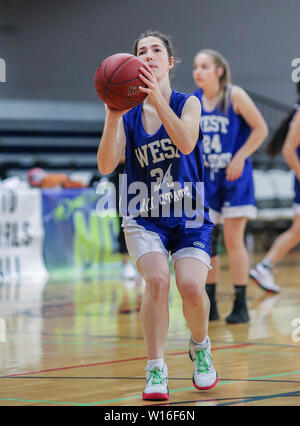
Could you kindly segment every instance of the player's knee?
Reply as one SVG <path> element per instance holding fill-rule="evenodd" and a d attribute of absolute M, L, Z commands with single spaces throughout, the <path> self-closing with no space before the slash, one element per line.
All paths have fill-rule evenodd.
<path fill-rule="evenodd" d="M 240 238 L 239 238 L 233 233 L 228 235 L 225 238 L 225 244 L 227 251 L 231 251 L 240 250 L 243 248 L 244 248 L 244 241 Z"/>
<path fill-rule="evenodd" d="M 184 302 L 188 302 L 189 304 L 198 305 L 202 300 L 204 294 L 205 296 L 205 292 L 204 290 L 201 286 L 198 280 L 194 278 L 187 280 L 181 284 L 181 291 L 180 291 L 182 298 Z"/>
<path fill-rule="evenodd" d="M 152 273 L 147 280 L 147 283 L 151 292 L 153 298 L 156 299 L 161 300 L 168 297 L 169 289 L 169 277 L 167 273 L 157 271 L 157 272 Z"/>
<path fill-rule="evenodd" d="M 298 224 L 298 222 L 294 223 L 290 229 L 290 231 L 296 242 L 300 241 L 300 220 Z"/>

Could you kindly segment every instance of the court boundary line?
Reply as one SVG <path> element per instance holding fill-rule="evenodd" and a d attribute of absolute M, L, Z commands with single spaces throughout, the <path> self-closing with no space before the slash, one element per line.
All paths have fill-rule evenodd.
<path fill-rule="evenodd" d="M 125 340 L 142 340 L 145 339 L 141 336 L 128 336 L 106 335 L 87 335 L 68 333 L 55 333 L 43 332 L 37 335 L 48 336 L 58 337 L 85 338 L 108 339 Z M 300 350 L 300 344 L 287 344 L 271 343 L 249 342 L 231 341 L 215 340 L 211 340 L 212 344 L 216 343 L 227 344 L 233 344 L 256 345 L 261 346 L 282 347 L 297 348 Z M 185 338 L 168 338 L 166 343 L 177 342 L 186 342 L 189 340 Z M 7 335 L 23 335 L 26 333 L 7 332 Z M 26 335 L 32 336 L 32 334 L 27 333 Z"/>
<path fill-rule="evenodd" d="M 213 398 L 204 400 L 200 399 L 196 399 L 185 401 L 181 401 L 165 403 L 157 404 L 159 406 L 164 406 L 185 404 L 190 403 L 203 402 L 209 402 L 224 401 L 228 400 L 232 401 L 224 404 L 216 404 L 216 406 L 228 406 L 241 404 L 244 402 L 252 402 L 256 400 L 265 399 L 271 399 L 279 397 L 281 397 L 300 396 L 300 391 L 295 391 L 297 392 L 291 392 L 280 394 L 270 395 L 262 397 L 258 396 L 250 397 L 244 397 L 222 398 Z"/>
<path fill-rule="evenodd" d="M 278 394 L 269 395 L 253 397 L 247 398 L 247 396 L 244 400 L 238 401 L 233 401 L 230 403 L 218 404 L 218 406 L 229 406 L 252 402 L 265 400 L 270 399 L 274 399 L 278 398 L 283 397 L 300 396 L 300 390 L 297 391 L 284 393 Z"/>
<path fill-rule="evenodd" d="M 102 376 L 98 377 L 94 377 L 90 376 L 91 377 L 78 376 L 74 377 L 70 376 L 12 376 L 10 377 L 4 377 L 1 379 L 34 379 L 39 380 L 37 379 L 44 380 L 145 380 L 145 376 L 137 377 L 106 377 Z M 296 384 L 300 383 L 300 380 L 274 380 L 252 379 L 229 379 L 219 378 L 219 382 L 227 382 L 227 381 L 232 383 L 237 382 L 249 382 L 270 383 L 279 383 Z M 189 377 L 181 378 L 169 377 L 168 378 L 169 381 L 173 380 L 176 381 L 189 381 L 192 379 Z"/>
<path fill-rule="evenodd" d="M 22 402 L 41 403 L 65 405 L 90 406 L 108 404 L 108 403 L 125 401 L 137 399 L 141 399 L 141 394 L 133 396 L 122 398 L 118 398 L 110 400 L 105 401 L 101 401 L 90 403 L 63 402 L 51 401 L 35 400 L 31 400 L 11 398 L 0 398 L 0 401 L 15 401 Z M 296 374 L 300 374 L 300 371 L 295 371 L 293 372 L 279 373 L 266 376 L 256 377 L 248 379 L 250 381 L 255 381 L 261 379 L 265 379 L 269 377 L 276 377 L 292 375 Z M 294 396 L 290 394 L 300 395 L 300 390 L 297 391 L 290 392 L 283 394 L 278 394 L 266 396 L 262 396 L 252 397 L 253 398 L 260 399 L 258 398 L 265 399 L 276 398 L 281 396 L 283 397 Z M 179 389 L 171 390 L 170 393 L 171 394 L 187 390 L 195 390 L 194 387 L 188 387 Z M 219 382 L 217 386 L 221 386 L 227 384 L 240 383 L 234 379 L 233 381 L 225 382 Z M 203 400 L 192 400 L 198 402 L 208 402 L 210 401 Z M 175 405 L 176 402 L 172 403 L 159 404 L 162 405 L 167 405 L 171 404 Z M 148 406 L 157 405 L 157 403 L 153 404 L 149 404 Z M 238 403 L 243 403 L 243 401 L 239 401 Z M 177 404 L 183 403 L 179 401 Z M 251 399 L 246 397 L 245 399 Z M 248 402 L 253 402 L 252 400 Z M 211 400 L 215 399 L 211 398 Z M 220 406 L 220 404 L 217 405 Z"/>
<path fill-rule="evenodd" d="M 71 369 L 80 368 L 90 367 L 104 365 L 136 361 L 142 360 L 146 360 L 148 358 L 146 357 L 139 357 L 120 360 L 106 361 L 99 363 L 82 364 L 73 366 L 61 367 L 49 369 L 36 370 L 34 371 L 20 373 L 16 373 L 9 375 L 0 376 L 0 379 L 5 378 L 20 376 L 36 374 L 49 372 L 54 371 L 59 371 Z M 220 350 L 233 349 L 248 346 L 252 344 L 240 344 L 238 345 L 234 345 L 222 347 L 213 348 L 212 351 Z M 188 351 L 166 354 L 165 357 L 187 355 Z"/>

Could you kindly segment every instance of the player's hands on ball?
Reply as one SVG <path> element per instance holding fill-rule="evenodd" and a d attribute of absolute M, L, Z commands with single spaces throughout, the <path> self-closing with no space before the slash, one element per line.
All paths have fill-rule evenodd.
<path fill-rule="evenodd" d="M 147 87 L 146 88 L 141 86 L 139 86 L 139 90 L 143 93 L 147 94 L 148 98 L 151 103 L 154 103 L 159 100 L 159 99 L 162 95 L 156 76 L 152 68 L 146 63 L 144 63 L 142 68 L 141 66 L 140 71 L 139 77 L 141 81 L 147 85 Z"/>
<path fill-rule="evenodd" d="M 117 110 L 110 107 L 106 104 L 105 103 L 106 116 L 109 118 L 116 119 L 116 120 L 120 118 L 130 110 L 131 109 Z"/>
<path fill-rule="evenodd" d="M 245 159 L 236 155 L 237 156 L 234 156 L 230 163 L 228 165 L 226 171 L 226 179 L 229 181 L 234 181 L 241 177 L 242 174 L 244 169 L 245 163 Z"/>

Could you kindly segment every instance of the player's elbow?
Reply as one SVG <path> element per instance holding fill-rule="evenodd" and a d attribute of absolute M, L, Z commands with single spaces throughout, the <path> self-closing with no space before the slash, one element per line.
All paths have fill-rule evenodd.
<path fill-rule="evenodd" d="M 196 144 L 198 139 L 194 139 L 193 137 L 189 137 L 182 145 L 180 149 L 180 150 L 184 155 L 188 155 L 194 151 Z"/>
<path fill-rule="evenodd" d="M 284 145 L 282 150 L 282 154 L 285 159 L 287 160 L 289 159 L 291 154 L 291 150 L 289 146 L 288 145 Z"/>
<path fill-rule="evenodd" d="M 264 122 L 261 127 L 261 131 L 263 140 L 264 140 L 268 137 L 269 133 L 269 130 L 267 124 Z"/>
<path fill-rule="evenodd" d="M 114 168 L 111 164 L 106 163 L 100 159 L 98 159 L 98 171 L 103 175 L 108 175 L 113 172 Z"/>
<path fill-rule="evenodd" d="M 111 174 L 114 169 L 102 166 L 103 165 L 99 166 L 98 164 L 98 169 L 101 174 L 103 175 L 107 175 Z"/>

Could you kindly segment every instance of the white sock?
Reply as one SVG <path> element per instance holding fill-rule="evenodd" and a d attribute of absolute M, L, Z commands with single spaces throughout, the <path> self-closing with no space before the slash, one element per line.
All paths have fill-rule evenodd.
<path fill-rule="evenodd" d="M 208 335 L 205 340 L 202 342 L 195 341 L 192 337 L 192 339 L 193 343 L 197 346 L 201 347 L 205 347 L 207 345 Z"/>
<path fill-rule="evenodd" d="M 148 362 L 147 366 L 151 368 L 155 366 L 159 366 L 159 368 L 163 368 L 164 366 L 164 359 L 150 359 L 152 360 L 148 360 Z"/>
<path fill-rule="evenodd" d="M 271 261 L 267 259 L 263 259 L 261 262 L 262 265 L 266 268 L 271 270 L 273 267 L 273 265 Z"/>

